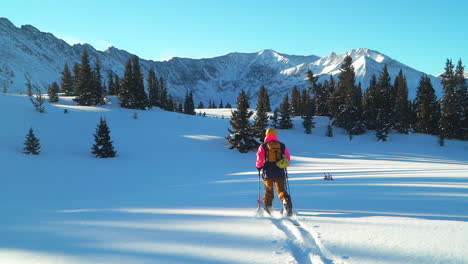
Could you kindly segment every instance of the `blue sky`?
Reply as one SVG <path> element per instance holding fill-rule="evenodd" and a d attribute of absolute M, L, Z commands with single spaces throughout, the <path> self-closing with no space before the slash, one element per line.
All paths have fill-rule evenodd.
<path fill-rule="evenodd" d="M 442 73 L 447 57 L 456 61 L 461 58 L 466 66 L 468 59 L 468 1 L 457 0 L 435 1 L 430 0 L 356 1 L 337 0 L 331 1 L 299 0 L 282 1 L 244 0 L 181 0 L 149 1 L 137 0 L 129 1 L 109 0 L 93 1 L 12 0 L 0 2 L 0 16 L 8 18 L 17 26 L 30 24 L 45 32 L 50 32 L 70 43 L 89 43 L 101 51 L 111 45 L 128 51 L 145 59 L 164 60 L 174 56 L 196 58 L 220 56 L 230 52 L 254 52 L 269 48 L 288 54 L 325 56 L 333 52 L 340 54 L 355 48 L 370 48 L 381 52 L 409 66 L 431 74 Z"/>

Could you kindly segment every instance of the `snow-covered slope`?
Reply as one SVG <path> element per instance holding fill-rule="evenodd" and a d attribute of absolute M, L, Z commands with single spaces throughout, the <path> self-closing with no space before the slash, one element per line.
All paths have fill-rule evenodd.
<path fill-rule="evenodd" d="M 157 74 L 166 77 L 171 94 L 177 98 L 182 99 L 188 90 L 193 91 L 196 103 L 201 100 L 206 102 L 210 100 L 234 103 L 240 89 L 244 89 L 254 102 L 260 85 L 265 85 L 270 92 L 272 104 L 278 104 L 286 93 L 296 85 L 302 88 L 308 87 L 305 79 L 307 70 L 311 69 L 322 78 L 339 73 L 339 68 L 345 54 L 338 55 L 334 53 L 322 58 L 315 56 L 302 56 L 283 54 L 270 49 L 266 49 L 255 53 L 233 53 L 213 58 L 199 59 L 179 58 L 175 57 L 167 61 L 140 60 L 145 75 L 151 67 L 155 67 Z M 101 62 L 104 76 L 106 71 L 111 70 L 122 77 L 125 62 L 131 54 L 125 51 L 112 47 L 103 52 L 95 50 L 92 46 L 79 44 L 71 46 L 49 33 L 42 32 L 32 26 L 27 25 L 16 28 L 7 18 L 0 18 L 0 83 L 2 87 L 6 85 L 8 92 L 15 93 L 26 91 L 25 79 L 29 79 L 39 87 L 44 87 L 54 81 L 59 81 L 60 74 L 66 62 L 71 66 L 80 60 L 81 51 L 86 47 L 92 60 L 99 58 Z M 419 79 L 423 73 L 398 62 L 376 51 L 368 49 L 355 49 L 347 52 L 352 56 L 357 77 L 357 81 L 361 81 L 363 89 L 367 88 L 371 75 L 379 73 L 385 63 L 387 65 L 393 78 L 401 68 L 407 77 L 410 97 L 414 98 Z M 440 81 L 435 77 L 431 76 L 437 95 L 441 95 Z"/>
<path fill-rule="evenodd" d="M 468 236 L 468 142 L 447 139 L 445 148 L 437 145 L 437 137 L 417 134 L 409 135 L 390 134 L 390 142 L 377 142 L 371 132 L 349 141 L 343 130 L 336 129 L 334 138 L 325 137 L 328 119 L 318 117 L 312 135 L 305 135 L 300 120 L 294 120 L 295 128 L 291 130 L 279 130 L 279 138 L 286 143 L 292 155 L 291 165 L 288 169 L 290 189 L 297 215 L 291 219 L 281 218 L 278 198 L 274 200 L 275 214 L 269 218 L 255 218 L 258 190 L 258 175 L 255 169 L 255 152 L 244 154 L 229 149 L 224 138 L 230 125 L 228 119 L 184 115 L 158 110 L 142 111 L 119 108 L 112 96 L 109 104 L 98 107 L 78 107 L 68 98 L 61 98 L 58 104 L 46 104 L 46 114 L 36 113 L 27 96 L 0 95 L 0 121 L 2 128 L 0 135 L 0 263 L 29 264 L 33 263 L 62 264 L 165 264 L 218 263 L 375 264 L 468 263 L 466 240 Z M 110 159 L 96 159 L 91 153 L 93 134 L 101 116 L 107 120 L 118 156 Z M 21 154 L 25 135 L 31 126 L 40 140 L 42 153 L 38 156 Z M 229 111 L 210 110 L 209 116 L 228 117 Z M 322 181 L 324 172 L 333 174 L 335 181 Z M 137 111 L 139 119 L 132 118 Z"/>

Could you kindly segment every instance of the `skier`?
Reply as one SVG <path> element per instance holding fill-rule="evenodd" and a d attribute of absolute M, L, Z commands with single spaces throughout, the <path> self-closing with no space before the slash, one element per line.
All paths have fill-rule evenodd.
<path fill-rule="evenodd" d="M 289 164 L 290 158 L 290 154 L 285 145 L 278 141 L 277 132 L 273 127 L 266 130 L 266 136 L 263 144 L 260 145 L 257 152 L 256 167 L 259 172 L 263 169 L 264 196 L 263 200 L 264 204 L 264 210 L 270 215 L 272 211 L 272 204 L 274 197 L 273 185 L 275 185 L 279 199 L 282 201 L 285 210 L 288 216 L 292 216 L 292 202 L 290 196 L 286 190 L 285 185 L 287 175 L 286 174 L 285 167 Z"/>

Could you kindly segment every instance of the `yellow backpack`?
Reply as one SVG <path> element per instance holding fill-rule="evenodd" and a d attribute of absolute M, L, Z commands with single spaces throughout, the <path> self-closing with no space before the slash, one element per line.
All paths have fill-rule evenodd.
<path fill-rule="evenodd" d="M 280 142 L 276 141 L 269 141 L 271 142 L 264 143 L 265 155 L 265 162 L 269 162 L 274 163 L 280 168 L 286 168 L 289 164 L 289 160 L 285 157 L 284 153 L 285 149 L 285 145 Z"/>

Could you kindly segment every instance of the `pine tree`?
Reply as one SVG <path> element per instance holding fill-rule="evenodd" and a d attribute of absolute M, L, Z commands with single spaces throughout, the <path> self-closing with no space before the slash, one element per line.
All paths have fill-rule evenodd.
<path fill-rule="evenodd" d="M 330 121 L 328 125 L 327 126 L 327 130 L 326 135 L 327 137 L 331 137 L 335 136 L 333 134 L 333 128 L 331 122 Z"/>
<path fill-rule="evenodd" d="M 352 65 L 352 59 L 348 54 L 344 59 L 344 60 L 341 66 L 340 71 L 338 87 L 334 95 L 334 99 L 336 104 L 337 109 L 335 109 L 336 121 L 338 126 L 345 128 L 349 135 L 354 135 L 361 134 L 364 132 L 362 120 L 362 103 L 360 87 L 355 85 L 355 75 L 354 68 Z"/>
<path fill-rule="evenodd" d="M 291 105 L 289 101 L 289 96 L 286 94 L 282 103 L 280 106 L 279 113 L 279 121 L 278 128 L 283 129 L 289 129 L 293 128 L 293 125 L 291 117 Z"/>
<path fill-rule="evenodd" d="M 190 115 L 194 115 L 196 114 L 195 109 L 193 97 L 193 93 L 190 91 L 191 92 L 187 92 L 186 95 L 184 102 L 183 112 L 186 114 Z"/>
<path fill-rule="evenodd" d="M 279 126 L 279 109 L 277 108 L 273 111 L 273 115 L 270 118 L 271 122 L 271 126 L 274 128 L 278 128 Z"/>
<path fill-rule="evenodd" d="M 72 94 L 70 95 L 77 95 L 78 91 L 78 88 L 80 76 L 80 71 L 81 66 L 79 63 L 75 63 L 73 67 L 72 84 L 73 82 L 72 90 Z"/>
<path fill-rule="evenodd" d="M 259 139 L 259 142 L 263 142 L 264 134 L 265 136 L 265 131 L 268 125 L 269 120 L 268 113 L 267 109 L 268 109 L 266 98 L 268 95 L 264 86 L 262 85 L 260 88 L 258 95 L 256 109 L 256 114 L 254 118 L 254 122 L 253 126 L 254 134 L 255 138 Z"/>
<path fill-rule="evenodd" d="M 205 108 L 203 103 L 204 102 L 200 101 L 197 107 L 199 109 L 204 109 Z"/>
<path fill-rule="evenodd" d="M 446 64 L 445 71 L 441 76 L 441 81 L 443 88 L 444 95 L 441 101 L 441 114 L 440 129 L 446 133 L 445 137 L 449 139 L 456 138 L 459 134 L 459 130 L 461 126 L 460 121 L 461 119 L 459 109 L 459 102 L 456 96 L 456 81 L 455 77 L 454 66 L 451 60 L 447 60 Z"/>
<path fill-rule="evenodd" d="M 159 82 L 154 69 L 155 68 L 151 67 L 148 73 L 148 79 L 147 79 L 149 94 L 149 105 L 152 107 L 160 107 L 160 91 Z"/>
<path fill-rule="evenodd" d="M 94 74 L 90 65 L 89 58 L 86 48 L 85 50 L 84 48 L 81 59 L 81 64 L 79 68 L 79 73 L 77 86 L 76 93 L 77 97 L 73 100 L 79 105 L 88 106 L 92 106 L 97 105 L 96 99 L 95 88 L 95 79 Z"/>
<path fill-rule="evenodd" d="M 408 99 L 408 91 L 406 79 L 401 69 L 398 75 L 395 80 L 394 88 L 395 90 L 395 102 L 393 110 L 394 110 L 394 120 L 393 124 L 394 128 L 400 133 L 404 133 L 405 134 L 409 133 L 410 125 L 410 103 Z"/>
<path fill-rule="evenodd" d="M 48 91 L 49 101 L 51 103 L 57 103 L 59 101 L 59 97 L 58 95 L 60 88 L 56 82 L 52 82 L 54 83 L 48 87 Z"/>
<path fill-rule="evenodd" d="M 121 81 L 121 80 L 117 74 L 114 74 L 114 81 L 115 91 L 115 95 L 119 95 L 119 97 L 122 90 Z"/>
<path fill-rule="evenodd" d="M 232 108 L 232 105 L 228 102 L 227 104 L 226 102 L 225 108 L 230 109 L 228 108 Z"/>
<path fill-rule="evenodd" d="M 139 58 L 136 56 L 132 56 L 133 68 L 133 74 L 134 74 L 133 78 L 135 83 L 134 90 L 132 91 L 134 94 L 134 108 L 144 110 L 149 106 L 148 97 L 145 91 L 144 82 L 144 77 L 142 73 L 141 72 L 141 67 L 139 62 Z"/>
<path fill-rule="evenodd" d="M 294 116 L 302 116 L 303 112 L 301 100 L 301 94 L 297 86 L 294 86 L 291 93 L 291 115 Z"/>
<path fill-rule="evenodd" d="M 436 97 L 435 92 L 430 79 L 428 76 L 421 76 L 415 100 L 415 115 L 416 113 L 415 130 L 416 132 L 437 135 L 439 132 L 440 107 Z"/>
<path fill-rule="evenodd" d="M 61 83 L 61 92 L 64 93 L 65 96 L 69 96 L 74 95 L 74 91 L 73 78 L 69 69 L 69 68 L 68 64 L 65 64 L 64 69 L 62 72 Z"/>
<path fill-rule="evenodd" d="M 36 137 L 32 128 L 30 128 L 25 140 L 24 145 L 25 145 L 23 153 L 28 154 L 38 155 L 40 152 L 40 142 L 38 138 Z"/>
<path fill-rule="evenodd" d="M 262 101 L 262 105 L 265 107 L 264 111 L 266 112 L 270 112 L 271 110 L 271 108 L 269 96 L 268 92 L 264 85 L 261 85 L 260 88 L 258 96 Z M 227 105 L 226 108 L 228 108 Z M 257 110 L 258 112 L 258 107 Z"/>
<path fill-rule="evenodd" d="M 376 93 L 375 103 L 376 109 L 376 136 L 379 141 L 387 141 L 388 135 L 391 131 L 391 126 L 392 114 L 390 94 L 392 89 L 391 80 L 386 63 L 383 69 L 380 73 L 379 79 L 377 84 Z"/>
<path fill-rule="evenodd" d="M 249 111 L 249 107 L 250 107 L 246 93 L 242 89 L 237 99 L 237 110 L 233 111 L 230 122 L 232 129 L 228 129 L 230 134 L 226 138 L 228 141 L 231 149 L 235 148 L 242 153 L 246 153 L 257 148 L 258 144 L 255 139 L 254 132 L 250 124 L 249 118 L 253 115 L 253 111 Z"/>
<path fill-rule="evenodd" d="M 367 129 L 374 130 L 376 129 L 377 111 L 376 104 L 377 82 L 377 78 L 375 74 L 373 74 L 370 81 L 369 86 L 364 95 L 362 100 L 363 108 L 363 119 Z"/>
<path fill-rule="evenodd" d="M 93 99 L 94 100 L 93 105 L 100 105 L 104 104 L 104 100 L 105 90 L 104 86 L 102 85 L 101 64 L 100 59 L 96 57 L 96 61 L 93 73 L 92 87 Z"/>
<path fill-rule="evenodd" d="M 37 112 L 41 113 L 45 113 L 45 109 L 44 105 L 46 101 L 46 98 L 43 96 L 42 91 L 40 88 L 34 87 L 30 82 L 29 84 L 32 88 L 33 86 L 36 93 L 36 94 L 30 96 L 30 100 L 32 104 L 35 108 Z"/>
<path fill-rule="evenodd" d="M 114 74 L 112 70 L 108 70 L 107 79 L 108 91 L 108 95 L 117 95 L 118 93 L 115 83 Z"/>
<path fill-rule="evenodd" d="M 167 87 L 166 81 L 162 76 L 159 78 L 160 92 L 160 107 L 165 110 L 169 110 L 169 108 L 171 108 L 169 101 L 169 97 Z"/>
<path fill-rule="evenodd" d="M 302 110 L 303 108 L 303 116 L 302 114 L 303 121 L 303 125 L 306 134 L 311 134 L 312 132 L 312 128 L 316 127 L 315 126 L 313 119 L 313 118 L 315 114 L 315 106 L 313 98 L 310 97 L 306 91 L 307 96 L 304 100 Z"/>
<path fill-rule="evenodd" d="M 113 146 L 110 135 L 110 130 L 105 119 L 101 118 L 100 117 L 100 121 L 97 128 L 96 127 L 96 132 L 94 135 L 95 142 L 92 148 L 92 154 L 99 158 L 104 158 L 115 157 L 116 153 Z"/>
<path fill-rule="evenodd" d="M 457 64 L 454 77 L 455 85 L 455 95 L 457 103 L 457 111 L 460 118 L 460 123 L 459 121 L 460 126 L 458 130 L 457 139 L 468 140 L 468 86 L 464 76 L 464 68 L 461 58 Z"/>
<path fill-rule="evenodd" d="M 222 98 L 218 107 L 220 109 L 224 108 Z"/>

